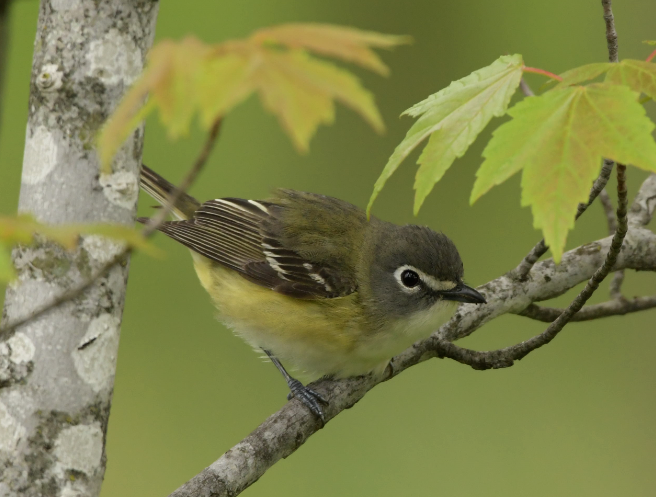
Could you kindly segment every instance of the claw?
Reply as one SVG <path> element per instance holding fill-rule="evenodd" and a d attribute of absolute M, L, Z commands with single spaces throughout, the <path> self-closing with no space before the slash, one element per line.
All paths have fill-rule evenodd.
<path fill-rule="evenodd" d="M 281 363 L 271 352 L 263 348 L 262 349 L 285 378 L 290 389 L 287 399 L 290 400 L 293 396 L 299 400 L 325 424 L 325 418 L 323 410 L 318 402 L 328 405 L 328 401 L 319 393 L 303 385 L 301 382 L 290 376 Z"/>
<path fill-rule="evenodd" d="M 319 393 L 305 386 L 299 381 L 292 378 L 288 383 L 291 392 L 288 395 L 288 401 L 293 397 L 298 399 L 325 423 L 325 416 L 320 403 L 328 405 L 328 401 Z"/>

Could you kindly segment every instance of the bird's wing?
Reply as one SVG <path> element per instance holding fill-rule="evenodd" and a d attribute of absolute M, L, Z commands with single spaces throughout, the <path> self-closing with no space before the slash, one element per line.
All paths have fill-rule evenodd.
<path fill-rule="evenodd" d="M 158 230 L 198 253 L 228 268 L 233 269 L 252 282 L 288 296 L 303 299 L 333 298 L 347 295 L 357 290 L 356 277 L 351 271 L 341 271 L 323 262 L 318 262 L 310 257 L 303 257 L 294 249 L 285 245 L 284 224 L 281 220 L 284 216 L 286 207 L 269 202 L 230 198 L 205 201 L 190 219 L 163 223 Z"/>

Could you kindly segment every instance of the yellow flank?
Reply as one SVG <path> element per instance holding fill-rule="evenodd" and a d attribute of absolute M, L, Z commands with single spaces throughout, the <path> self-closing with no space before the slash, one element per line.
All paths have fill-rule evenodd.
<path fill-rule="evenodd" d="M 354 293 L 346 297 L 315 300 L 302 300 L 289 297 L 248 281 L 236 272 L 220 265 L 192 251 L 195 269 L 203 286 L 208 292 L 219 311 L 221 320 L 254 347 L 271 350 L 282 360 L 291 360 L 293 364 L 307 372 L 319 371 L 350 372 L 355 367 L 357 373 L 365 372 L 379 365 L 381 358 L 369 359 L 373 364 L 347 364 L 357 352 L 358 346 L 365 333 L 364 318 L 357 302 L 358 294 Z"/>

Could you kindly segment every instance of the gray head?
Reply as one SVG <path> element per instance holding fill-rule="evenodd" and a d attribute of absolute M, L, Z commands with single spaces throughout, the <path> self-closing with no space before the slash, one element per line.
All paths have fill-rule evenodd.
<path fill-rule="evenodd" d="M 438 301 L 445 300 L 474 303 L 484 303 L 485 299 L 481 294 L 463 283 L 463 263 L 453 242 L 443 234 L 437 233 L 426 227 L 412 225 L 398 226 L 385 223 L 385 228 L 378 229 L 373 251 L 375 263 L 371 265 L 370 282 L 370 293 L 377 306 L 386 309 L 386 314 L 399 317 L 429 308 Z"/>

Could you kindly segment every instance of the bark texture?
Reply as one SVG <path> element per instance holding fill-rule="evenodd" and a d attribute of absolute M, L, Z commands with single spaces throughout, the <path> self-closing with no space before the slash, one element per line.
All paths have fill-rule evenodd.
<path fill-rule="evenodd" d="M 100 175 L 94 144 L 96 134 L 125 91 L 141 72 L 154 35 L 158 3 L 152 0 L 42 0 L 35 42 L 19 211 L 32 213 L 39 221 L 55 224 L 111 222 L 129 225 L 134 224 L 144 129 L 138 129 L 117 156 L 111 175 Z M 128 261 L 116 266 L 80 297 L 57 307 L 0 338 L 0 496 L 98 496 L 105 469 L 105 442 L 128 269 Z M 2 322 L 14 322 L 86 278 L 122 250 L 122 246 L 101 237 L 88 236 L 81 240 L 79 249 L 71 254 L 47 242 L 16 249 L 12 256 L 20 278 L 7 291 Z"/>

